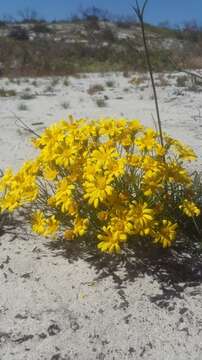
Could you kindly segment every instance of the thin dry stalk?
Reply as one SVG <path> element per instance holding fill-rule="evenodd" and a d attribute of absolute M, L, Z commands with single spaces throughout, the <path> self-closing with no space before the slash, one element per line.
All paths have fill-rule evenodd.
<path fill-rule="evenodd" d="M 13 112 L 12 113 L 16 119 L 16 124 L 18 121 L 21 125 L 21 127 L 29 132 L 39 138 L 41 136 L 38 134 L 31 128 L 20 118 Z"/>
<path fill-rule="evenodd" d="M 148 68 L 151 80 L 153 91 L 155 103 L 155 105 L 157 117 L 159 132 L 161 145 L 163 146 L 164 143 L 163 140 L 162 128 L 160 114 L 158 100 L 158 98 L 155 83 L 153 74 L 153 70 L 150 58 L 150 54 L 149 49 L 147 44 L 147 40 L 145 30 L 144 15 L 146 7 L 148 3 L 148 0 L 145 0 L 141 8 L 138 0 L 136 0 L 136 5 L 133 9 L 140 23 L 142 33 L 143 41 L 145 52 Z"/>

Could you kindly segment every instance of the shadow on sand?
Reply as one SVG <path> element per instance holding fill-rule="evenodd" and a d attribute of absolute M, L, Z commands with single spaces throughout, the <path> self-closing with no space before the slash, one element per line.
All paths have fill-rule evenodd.
<path fill-rule="evenodd" d="M 127 282 L 133 282 L 138 277 L 143 277 L 145 274 L 153 277 L 154 280 L 157 280 L 162 291 L 162 295 L 151 297 L 150 300 L 160 306 L 164 306 L 168 305 L 169 300 L 176 297 L 181 298 L 186 287 L 192 287 L 192 295 L 196 295 L 198 291 L 197 287 L 202 283 L 202 255 L 200 249 L 199 243 L 190 244 L 190 241 L 178 241 L 173 249 L 164 249 L 154 246 L 149 246 L 144 243 L 134 246 L 128 245 L 122 254 L 118 255 L 111 255 L 102 253 L 96 249 L 96 244 L 92 242 L 90 243 L 84 239 L 83 241 L 68 242 L 63 240 L 54 241 L 47 244 L 50 249 L 58 251 L 53 255 L 66 257 L 71 263 L 81 259 L 87 262 L 90 266 L 94 268 L 97 275 L 97 279 L 101 279 L 109 276 L 113 278 L 116 289 L 123 289 L 127 286 Z"/>
<path fill-rule="evenodd" d="M 182 299 L 184 290 L 188 287 L 191 287 L 191 295 L 197 295 L 200 290 L 198 287 L 202 282 L 202 241 L 190 241 L 190 237 L 184 236 L 177 240 L 174 246 L 169 249 L 164 249 L 142 240 L 140 241 L 129 242 L 121 254 L 117 255 L 106 254 L 98 250 L 96 246 L 97 242 L 86 238 L 81 240 L 67 241 L 60 239 L 54 241 L 46 242 L 44 245 L 53 251 L 54 256 L 63 256 L 71 263 L 76 262 L 80 259 L 85 261 L 94 269 L 97 280 L 109 277 L 113 279 L 115 287 L 118 291 L 120 295 L 124 297 L 124 288 L 126 288 L 128 282 L 134 282 L 136 278 L 148 275 L 158 282 L 162 291 L 161 295 L 150 297 L 151 301 L 156 303 L 159 307 L 169 306 L 169 301 L 177 297 Z M 11 241 L 17 238 L 20 232 L 20 238 L 25 235 L 25 240 L 28 240 L 27 229 L 22 218 L 16 219 L 10 216 L 0 217 L 0 236 L 7 232 L 13 234 Z"/>

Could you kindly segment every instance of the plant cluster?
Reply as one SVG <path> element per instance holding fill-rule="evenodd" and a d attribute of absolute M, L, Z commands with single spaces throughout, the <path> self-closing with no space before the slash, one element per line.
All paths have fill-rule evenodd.
<path fill-rule="evenodd" d="M 111 32 L 109 26 L 96 32 L 89 31 L 86 35 L 79 35 L 81 25 L 74 25 L 79 27 L 76 31 L 77 35 L 72 34 L 66 35 L 70 40 L 64 43 L 63 38 L 60 39 L 60 34 L 53 28 L 51 33 L 43 36 L 36 36 L 32 41 L 28 41 L 30 36 L 32 35 L 30 31 L 22 30 L 19 27 L 11 29 L 9 37 L 0 37 L 0 61 L 2 64 L 4 76 L 62 76 L 72 75 L 77 73 L 96 72 L 119 71 L 134 71 L 134 69 L 142 71 L 146 70 L 145 58 L 140 43 L 140 39 L 134 43 L 134 38 L 128 39 L 119 39 L 115 31 Z M 155 47 L 152 47 L 151 55 L 156 71 L 166 70 L 170 70 L 174 68 L 171 64 L 170 59 L 173 51 L 163 48 L 159 49 Z M 75 35 L 75 41 L 71 41 Z M 127 56 L 129 52 L 132 56 Z M 54 40 L 58 37 L 58 41 Z"/>
<path fill-rule="evenodd" d="M 147 239 L 164 247 L 170 247 L 175 240 L 177 232 L 188 218 L 195 219 L 200 213 L 200 205 L 195 195 L 192 178 L 184 166 L 184 162 L 195 160 L 196 156 L 191 148 L 172 138 L 168 134 L 163 134 L 163 146 L 160 142 L 159 134 L 150 128 L 145 128 L 136 118 L 129 121 L 125 119 L 102 118 L 98 121 L 86 119 L 75 120 L 71 115 L 68 121 L 63 120 L 49 127 L 33 142 L 39 153 L 33 160 L 26 162 L 15 175 L 11 169 L 7 169 L 0 181 L 0 208 L 2 213 L 9 212 L 19 209 L 24 209 L 31 223 L 33 231 L 46 237 L 57 237 L 61 234 L 66 241 L 82 237 L 89 241 L 93 238 L 99 249 L 105 252 L 120 252 L 122 245 L 128 241 L 135 241 L 142 238 Z"/>

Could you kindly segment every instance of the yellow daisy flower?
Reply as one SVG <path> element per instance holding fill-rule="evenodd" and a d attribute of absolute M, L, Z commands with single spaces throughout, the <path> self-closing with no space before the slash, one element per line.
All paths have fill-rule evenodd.
<path fill-rule="evenodd" d="M 176 232 L 177 226 L 176 222 L 175 224 L 172 223 L 168 220 L 163 220 L 161 224 L 159 225 L 157 230 L 152 233 L 152 237 L 154 238 L 154 243 L 159 243 L 164 247 L 162 248 L 170 247 L 172 243 L 175 240 L 176 236 Z"/>
<path fill-rule="evenodd" d="M 96 178 L 92 178 L 91 181 L 89 180 L 84 183 L 84 191 L 85 189 L 84 199 L 88 199 L 88 203 L 96 208 L 97 208 L 100 202 L 104 202 L 107 198 L 108 196 L 112 194 L 113 190 L 113 188 L 111 184 L 113 180 L 113 176 L 109 176 L 107 177 L 103 175 L 98 175 L 94 177 Z"/>
<path fill-rule="evenodd" d="M 186 199 L 185 199 L 181 205 L 179 207 L 183 212 L 185 214 L 189 217 L 199 216 L 200 214 L 200 209 L 197 207 L 195 203 Z"/>

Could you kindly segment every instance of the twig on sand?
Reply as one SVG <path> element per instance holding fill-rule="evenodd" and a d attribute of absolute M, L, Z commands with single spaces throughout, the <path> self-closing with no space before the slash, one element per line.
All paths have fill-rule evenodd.
<path fill-rule="evenodd" d="M 14 116 L 16 119 L 16 125 L 18 121 L 20 123 L 22 128 L 33 134 L 37 137 L 39 138 L 41 136 L 38 134 L 31 128 L 20 118 L 13 112 L 11 110 L 11 112 Z"/>

